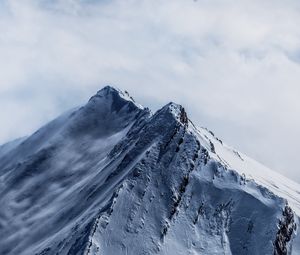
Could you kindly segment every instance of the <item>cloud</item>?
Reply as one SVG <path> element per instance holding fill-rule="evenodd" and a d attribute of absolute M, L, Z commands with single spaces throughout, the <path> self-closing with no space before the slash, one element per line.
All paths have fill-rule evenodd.
<path fill-rule="evenodd" d="M 133 0 L 89 1 L 7 0 L 0 3 L 0 72 L 0 117 L 2 121 L 0 136 L 1 142 L 32 132 L 41 125 L 69 108 L 83 103 L 98 89 L 108 83 L 130 91 L 137 100 L 155 109 L 170 101 L 179 102 L 187 108 L 194 122 L 201 126 L 206 126 L 215 131 L 223 140 L 268 165 L 299 181 L 300 177 L 295 166 L 300 164 L 297 154 L 300 148 L 300 102 L 300 64 L 299 60 L 300 44 L 300 2 L 295 0 L 280 1 L 276 0 L 244 0 L 240 1 L 202 0 L 179 0 L 165 1 Z"/>

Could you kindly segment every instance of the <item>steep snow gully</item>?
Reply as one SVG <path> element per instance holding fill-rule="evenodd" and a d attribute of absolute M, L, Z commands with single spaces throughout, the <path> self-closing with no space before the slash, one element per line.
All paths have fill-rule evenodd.
<path fill-rule="evenodd" d="M 300 211 L 300 185 L 270 170 L 226 145 L 209 130 L 195 127 L 188 117 L 183 107 L 171 102 L 155 113 L 137 104 L 129 94 L 107 86 L 94 95 L 84 107 L 69 111 L 46 125 L 30 136 L 0 146 L 0 254 L 38 255 L 82 255 L 103 254 L 107 255 L 130 254 L 185 254 L 232 254 L 271 255 L 300 254 L 300 239 L 297 233 Z"/>

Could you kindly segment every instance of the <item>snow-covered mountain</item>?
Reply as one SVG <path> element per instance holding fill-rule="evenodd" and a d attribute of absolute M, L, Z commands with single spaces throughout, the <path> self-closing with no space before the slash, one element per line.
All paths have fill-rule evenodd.
<path fill-rule="evenodd" d="M 128 94 L 110 87 L 105 87 L 92 97 L 86 105 L 68 112 L 46 125 L 30 136 L 13 141 L 0 147 L 0 254 L 32 255 L 37 254 L 87 255 L 96 254 L 112 255 L 127 254 L 137 255 L 148 254 L 232 254 L 236 255 L 249 254 L 300 254 L 300 238 L 297 234 L 300 212 L 300 185 L 270 170 L 239 152 L 227 146 L 210 131 L 204 128 L 196 128 L 189 119 L 183 107 L 173 103 L 168 104 L 154 114 L 136 103 Z"/>

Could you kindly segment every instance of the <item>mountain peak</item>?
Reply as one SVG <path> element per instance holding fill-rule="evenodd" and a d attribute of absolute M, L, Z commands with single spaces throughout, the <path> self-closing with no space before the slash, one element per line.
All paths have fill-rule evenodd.
<path fill-rule="evenodd" d="M 126 103 L 130 103 L 137 107 L 137 108 L 144 109 L 144 107 L 137 103 L 130 94 L 126 91 L 123 92 L 123 91 L 117 88 L 107 85 L 97 92 L 97 93 L 89 100 L 92 101 L 96 98 L 103 98 L 112 100 L 112 104 L 122 102 L 123 104 Z"/>
<path fill-rule="evenodd" d="M 102 88 L 102 89 L 97 92 L 97 95 L 104 95 L 102 96 L 116 93 L 118 93 L 122 92 L 120 90 L 109 85 L 106 85 L 106 86 Z"/>
<path fill-rule="evenodd" d="M 172 102 L 170 102 L 162 108 L 159 112 L 167 112 L 173 115 L 177 121 L 178 121 L 184 125 L 188 125 L 188 117 L 184 107 L 182 105 Z"/>

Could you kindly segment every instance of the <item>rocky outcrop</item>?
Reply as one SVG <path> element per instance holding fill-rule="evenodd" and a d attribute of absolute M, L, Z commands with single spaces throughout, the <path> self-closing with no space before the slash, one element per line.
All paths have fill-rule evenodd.
<path fill-rule="evenodd" d="M 287 255 L 288 253 L 288 249 L 290 241 L 291 242 L 293 235 L 296 230 L 296 224 L 294 218 L 294 214 L 291 208 L 287 205 L 286 205 L 283 212 L 283 216 L 279 223 L 279 227 L 274 244 L 274 255 Z"/>

